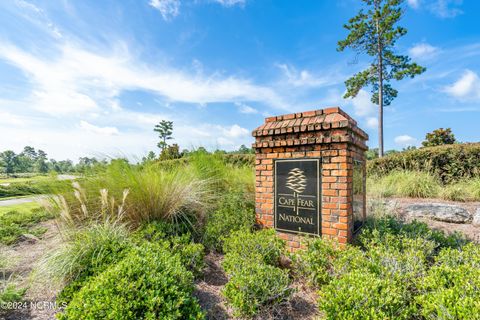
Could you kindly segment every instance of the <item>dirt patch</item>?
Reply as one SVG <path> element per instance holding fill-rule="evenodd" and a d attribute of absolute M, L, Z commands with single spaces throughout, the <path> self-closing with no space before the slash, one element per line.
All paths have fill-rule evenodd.
<path fill-rule="evenodd" d="M 198 299 L 200 304 L 207 314 L 207 319 L 217 320 L 230 319 L 234 319 L 233 314 L 233 310 L 227 305 L 226 301 L 221 292 L 228 279 L 220 263 L 224 260 L 221 254 L 211 253 L 206 256 L 206 268 L 201 279 L 195 284 L 194 296 Z M 317 296 L 315 292 L 299 282 L 294 282 L 292 286 L 294 293 L 291 300 L 287 303 L 274 308 L 265 310 L 258 315 L 255 319 L 312 319 L 319 315 L 316 303 Z"/>
<path fill-rule="evenodd" d="M 54 220 L 50 220 L 38 224 L 39 227 L 45 227 L 48 231 L 40 238 L 26 235 L 15 245 L 1 248 L 6 254 L 10 262 L 7 272 L 12 275 L 17 287 L 27 289 L 24 298 L 24 302 L 17 306 L 17 310 L 9 310 L 0 312 L 0 319 L 16 320 L 31 319 L 41 320 L 48 319 L 53 319 L 56 312 L 54 307 L 55 297 L 59 290 L 59 286 L 41 277 L 35 277 L 32 272 L 40 259 L 47 252 L 60 244 L 60 238 Z"/>

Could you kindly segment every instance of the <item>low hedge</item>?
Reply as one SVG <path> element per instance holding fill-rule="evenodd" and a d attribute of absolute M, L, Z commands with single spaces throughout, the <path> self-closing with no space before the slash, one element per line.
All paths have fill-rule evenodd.
<path fill-rule="evenodd" d="M 152 243 L 146 243 L 134 249 L 121 261 L 89 281 L 74 297 L 63 313 L 58 315 L 59 319 L 186 319 L 204 319 L 204 315 L 196 299 L 192 296 L 193 288 L 193 274 L 183 266 L 180 255 L 173 254 L 164 246 Z"/>
<path fill-rule="evenodd" d="M 422 148 L 393 154 L 367 162 L 367 170 L 369 175 L 384 175 L 397 170 L 422 171 L 428 172 L 435 175 L 445 184 L 480 175 L 480 143 L 472 144 L 457 144 Z"/>
<path fill-rule="evenodd" d="M 224 242 L 223 249 L 226 254 L 222 265 L 228 276 L 229 280 L 222 292 L 228 303 L 232 306 L 235 316 L 250 318 L 262 311 L 277 307 L 282 304 L 288 302 L 292 294 L 291 281 L 288 271 L 277 267 L 281 256 L 285 249 L 285 242 L 277 237 L 272 229 L 253 232 L 247 229 L 234 232 Z"/>
<path fill-rule="evenodd" d="M 480 312 L 480 245 L 468 242 L 457 234 L 447 235 L 439 231 L 430 230 L 426 224 L 421 222 L 403 223 L 392 217 L 385 217 L 374 220 L 369 220 L 358 236 L 356 245 L 349 245 L 341 249 L 333 243 L 320 239 L 313 240 L 306 251 L 302 251 L 295 259 L 297 274 L 308 280 L 309 284 L 319 290 L 318 306 L 325 319 L 455 319 L 463 320 L 477 319 Z"/>
<path fill-rule="evenodd" d="M 222 252 L 222 248 L 224 241 L 232 232 L 244 229 L 253 229 L 255 222 L 255 212 L 254 203 L 246 193 L 238 191 L 226 193 L 220 200 L 217 209 L 208 215 L 203 234 L 203 242 L 210 250 L 214 250 L 218 252 Z"/>

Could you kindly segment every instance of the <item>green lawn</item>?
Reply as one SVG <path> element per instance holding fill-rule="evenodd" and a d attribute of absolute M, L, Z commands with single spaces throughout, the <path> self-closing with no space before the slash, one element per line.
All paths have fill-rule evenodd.
<path fill-rule="evenodd" d="M 0 178 L 0 184 L 11 183 L 18 183 L 31 182 L 35 181 L 47 180 L 52 177 L 46 175 L 36 175 L 38 176 L 27 177 L 11 178 L 13 177 L 5 178 Z"/>
<path fill-rule="evenodd" d="M 38 226 L 39 222 L 53 218 L 53 216 L 49 214 L 36 202 L 31 202 L 29 203 L 19 204 L 10 206 L 0 207 L 0 243 L 2 244 L 9 245 L 14 243 L 24 234 L 31 234 L 38 237 L 45 233 L 48 229 Z"/>
<path fill-rule="evenodd" d="M 18 213 L 19 214 L 23 214 L 28 213 L 35 209 L 39 209 L 40 205 L 36 202 L 30 202 L 28 203 L 24 203 L 15 205 L 5 206 L 0 206 L 0 219 L 2 219 L 2 216 L 7 213 L 10 212 L 14 211 Z M 13 198 L 21 198 L 19 197 L 10 197 Z"/>

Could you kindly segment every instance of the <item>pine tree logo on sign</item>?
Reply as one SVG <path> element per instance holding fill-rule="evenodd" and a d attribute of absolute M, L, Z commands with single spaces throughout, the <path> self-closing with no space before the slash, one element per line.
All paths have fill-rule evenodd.
<path fill-rule="evenodd" d="M 307 185 L 307 179 L 303 171 L 298 168 L 295 168 L 289 171 L 286 187 L 294 191 L 295 205 L 295 209 L 297 216 L 298 214 L 298 197 L 297 195 L 302 193 L 305 189 Z"/>
<path fill-rule="evenodd" d="M 320 197 L 319 193 L 320 187 L 320 179 L 319 175 L 320 159 L 279 159 L 275 161 L 275 173 L 274 177 L 275 183 L 275 228 L 279 230 L 299 233 L 319 234 L 320 226 Z"/>

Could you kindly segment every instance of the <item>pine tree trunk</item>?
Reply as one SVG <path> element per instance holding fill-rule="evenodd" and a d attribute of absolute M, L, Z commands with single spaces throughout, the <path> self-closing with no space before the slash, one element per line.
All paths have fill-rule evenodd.
<path fill-rule="evenodd" d="M 378 129 L 379 147 L 379 157 L 383 157 L 384 153 L 384 145 L 383 134 L 383 73 L 382 71 L 383 67 L 383 63 L 381 53 L 382 52 L 380 49 L 379 66 L 379 95 L 378 93 L 379 101 L 378 105 L 379 109 Z"/>
<path fill-rule="evenodd" d="M 378 95 L 378 103 L 379 111 L 378 128 L 379 150 L 379 157 L 383 157 L 384 153 L 383 126 L 383 49 L 381 40 L 382 36 L 378 19 L 377 21 L 377 32 L 378 54 L 378 78 L 379 82 Z M 377 12 L 379 9 L 379 2 L 376 0 L 375 5 Z"/>

